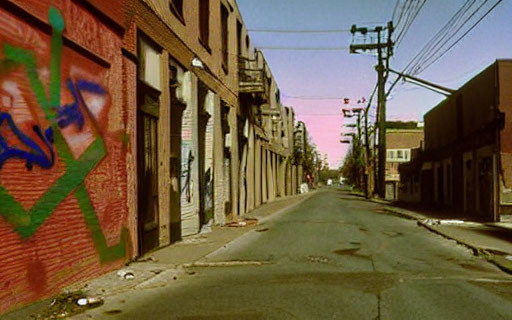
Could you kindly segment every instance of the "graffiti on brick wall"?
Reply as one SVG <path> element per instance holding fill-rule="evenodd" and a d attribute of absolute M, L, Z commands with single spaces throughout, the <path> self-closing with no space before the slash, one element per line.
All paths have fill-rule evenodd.
<path fill-rule="evenodd" d="M 106 90 L 96 83 L 80 79 L 76 80 L 66 79 L 66 87 L 73 99 L 73 103 L 61 105 L 61 64 L 63 44 L 62 34 L 65 27 L 64 19 L 58 9 L 49 7 L 49 21 L 53 31 L 51 39 L 51 55 L 49 97 L 47 97 L 46 91 L 37 69 L 35 52 L 8 44 L 3 44 L 4 61 L 0 61 L 0 73 L 21 67 L 29 79 L 31 90 L 46 119 L 52 124 L 43 131 L 38 125 L 32 127 L 43 147 L 17 126 L 11 115 L 1 110 L 0 117 L 0 171 L 7 161 L 18 159 L 25 161 L 27 169 L 31 170 L 35 164 L 44 169 L 52 168 L 57 158 L 64 163 L 65 171 L 36 202 L 30 209 L 26 210 L 4 187 L 0 186 L 0 215 L 13 226 L 15 231 L 24 239 L 29 239 L 52 214 L 60 203 L 72 193 L 77 200 L 87 226 L 91 232 L 92 240 L 102 262 L 112 261 L 125 257 L 128 230 L 123 227 L 120 243 L 109 248 L 85 185 L 86 176 L 106 157 L 106 148 L 102 138 L 96 129 L 94 140 L 79 157 L 75 158 L 61 130 L 73 126 L 82 131 L 85 121 L 84 113 L 92 112 L 82 96 L 87 92 L 101 96 L 107 95 Z M 7 136 L 14 137 L 18 141 L 17 146 L 8 144 Z M 13 100 L 4 96 L 1 105 Z"/>

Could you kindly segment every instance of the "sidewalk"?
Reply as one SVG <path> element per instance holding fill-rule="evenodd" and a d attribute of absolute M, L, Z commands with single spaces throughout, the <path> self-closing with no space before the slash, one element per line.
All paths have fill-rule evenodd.
<path fill-rule="evenodd" d="M 245 216 L 246 225 L 233 227 L 225 226 L 213 226 L 211 232 L 187 237 L 176 243 L 149 253 L 133 262 L 129 263 L 125 268 L 108 273 L 100 277 L 81 283 L 76 284 L 62 290 L 62 294 L 54 299 L 44 300 L 2 316 L 2 320 L 35 319 L 53 319 L 49 316 L 64 317 L 79 313 L 80 309 L 76 304 L 79 297 L 99 297 L 103 300 L 111 296 L 130 290 L 161 286 L 175 280 L 179 277 L 194 276 L 184 266 L 195 263 L 216 250 L 221 248 L 244 234 L 253 230 L 259 230 L 264 228 L 260 225 L 298 206 L 316 193 L 316 190 L 308 193 L 291 196 L 268 203 L 252 211 Z M 33 313 L 41 317 L 33 317 Z"/>
<path fill-rule="evenodd" d="M 384 205 L 383 210 L 417 221 L 418 225 L 422 226 L 433 232 L 464 245 L 472 249 L 475 255 L 480 255 L 496 265 L 505 272 L 512 273 L 512 221 L 505 219 L 505 221 L 497 223 L 483 223 L 468 221 L 449 219 L 440 219 L 440 213 L 405 209 L 394 205 L 388 201 L 377 199 L 371 199 L 370 201 Z"/>

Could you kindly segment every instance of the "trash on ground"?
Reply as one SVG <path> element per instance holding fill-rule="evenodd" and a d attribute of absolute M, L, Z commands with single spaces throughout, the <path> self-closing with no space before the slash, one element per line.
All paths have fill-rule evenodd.
<path fill-rule="evenodd" d="M 74 292 L 66 292 L 55 297 L 46 309 L 38 313 L 32 314 L 31 317 L 35 319 L 43 319 L 45 320 L 63 318 L 69 317 L 83 312 L 87 310 L 101 306 L 104 302 L 103 298 L 99 297 L 87 297 L 82 291 L 78 291 Z"/>
<path fill-rule="evenodd" d="M 86 306 L 88 303 L 87 299 L 85 298 L 81 298 L 77 300 L 77 305 L 82 306 Z"/>
<path fill-rule="evenodd" d="M 158 259 L 153 256 L 148 256 L 150 257 L 145 257 L 137 259 L 136 261 L 139 262 L 158 262 Z"/>
<path fill-rule="evenodd" d="M 243 227 L 247 226 L 256 225 L 258 224 L 258 219 L 254 218 L 247 218 L 243 220 L 229 222 L 224 225 L 227 227 Z"/>
<path fill-rule="evenodd" d="M 436 225 L 440 224 L 439 221 L 440 220 L 432 219 L 425 219 L 421 221 L 423 222 L 423 223 L 427 225 Z"/>
<path fill-rule="evenodd" d="M 309 187 L 307 183 L 302 183 L 300 187 L 300 192 L 301 194 L 308 193 L 309 191 Z"/>
<path fill-rule="evenodd" d="M 118 276 L 127 280 L 133 280 L 135 277 L 134 273 L 132 271 L 128 270 L 122 270 L 124 269 L 120 270 L 117 273 Z"/>
<path fill-rule="evenodd" d="M 438 223 L 442 225 L 458 225 L 466 223 L 462 220 L 439 220 Z"/>
<path fill-rule="evenodd" d="M 212 232 L 213 220 L 214 219 L 210 219 L 208 222 L 201 227 L 200 234 L 212 233 L 210 232 Z"/>
<path fill-rule="evenodd" d="M 269 230 L 268 228 L 265 228 L 261 229 L 255 231 L 257 232 L 265 232 Z"/>

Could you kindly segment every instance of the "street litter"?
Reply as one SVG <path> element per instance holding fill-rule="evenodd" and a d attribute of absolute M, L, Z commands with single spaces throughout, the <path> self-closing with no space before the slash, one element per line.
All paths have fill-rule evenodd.
<path fill-rule="evenodd" d="M 69 292 L 71 291 L 66 291 L 53 299 L 47 308 L 37 313 L 31 314 L 31 318 L 45 320 L 63 318 L 69 317 L 83 312 L 86 310 L 98 307 L 103 305 L 104 301 L 102 297 L 88 297 L 81 291 Z"/>
<path fill-rule="evenodd" d="M 84 307 L 84 306 L 88 306 L 92 308 L 96 307 L 102 304 L 103 304 L 103 299 L 100 297 L 93 297 L 91 298 L 81 298 L 77 300 L 77 305 Z"/>
<path fill-rule="evenodd" d="M 465 222 L 461 220 L 439 220 L 438 223 L 442 225 L 457 225 L 464 224 Z"/>
<path fill-rule="evenodd" d="M 158 262 L 158 258 L 157 260 L 154 256 L 148 256 L 150 257 L 146 257 L 135 260 L 138 262 L 150 262 L 150 261 L 154 262 Z"/>
<path fill-rule="evenodd" d="M 208 222 L 201 227 L 200 234 L 212 233 L 210 232 L 212 232 L 213 220 L 214 219 L 210 219 Z"/>
<path fill-rule="evenodd" d="M 117 273 L 118 276 L 127 280 L 133 280 L 135 277 L 133 272 L 129 270 L 119 270 Z"/>
<path fill-rule="evenodd" d="M 254 218 L 246 218 L 245 220 L 239 221 L 235 221 L 229 222 L 224 225 L 227 227 L 243 227 L 252 225 L 256 225 L 258 224 L 258 220 Z"/>
<path fill-rule="evenodd" d="M 268 228 L 265 228 L 261 229 L 255 231 L 257 232 L 265 232 L 269 230 Z"/>
<path fill-rule="evenodd" d="M 427 225 L 437 225 L 439 224 L 439 220 L 433 219 L 426 219 L 422 220 L 423 223 Z"/>

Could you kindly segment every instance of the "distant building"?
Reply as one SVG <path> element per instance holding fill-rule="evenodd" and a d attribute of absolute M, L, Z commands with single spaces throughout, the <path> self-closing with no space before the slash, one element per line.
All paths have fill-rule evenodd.
<path fill-rule="evenodd" d="M 398 200 L 400 176 L 398 166 L 402 163 L 410 161 L 411 157 L 412 149 L 420 147 L 422 143 L 424 136 L 422 129 L 387 129 L 386 134 L 386 157 L 385 180 L 385 189 L 386 191 L 385 198 L 389 200 Z"/>

